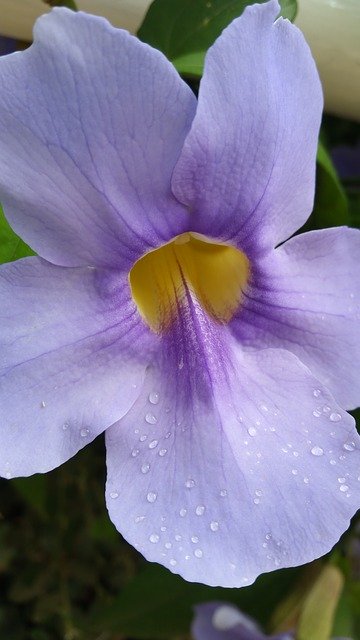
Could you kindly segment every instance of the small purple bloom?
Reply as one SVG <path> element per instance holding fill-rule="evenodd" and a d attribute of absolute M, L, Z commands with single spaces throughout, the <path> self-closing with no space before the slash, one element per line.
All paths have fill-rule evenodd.
<path fill-rule="evenodd" d="M 195 616 L 193 621 L 191 630 L 194 640 L 294 640 L 296 636 L 291 632 L 268 636 L 264 634 L 255 622 L 249 617 L 245 615 L 236 607 L 230 603 L 220 602 L 210 602 L 196 607 Z M 348 640 L 345 638 L 334 638 L 334 640 Z"/>
<path fill-rule="evenodd" d="M 261 572 L 304 563 L 325 554 L 342 534 L 360 503 L 359 440 L 352 417 L 344 411 L 360 403 L 360 377 L 352 364 L 360 360 L 360 288 L 358 274 L 360 233 L 347 227 L 316 231 L 288 239 L 306 221 L 313 204 L 316 148 L 322 105 L 320 81 L 301 31 L 280 17 L 277 0 L 264 4 L 251 6 L 225 30 L 208 53 L 198 101 L 162 54 L 97 17 L 57 8 L 36 23 L 34 44 L 26 51 L 0 59 L 0 200 L 13 229 L 40 255 L 1 266 L 1 390 L 0 473 L 7 478 L 47 471 L 63 463 L 106 429 L 108 477 L 105 497 L 114 526 L 148 559 L 162 564 L 188 580 L 226 586 L 249 585 Z"/>

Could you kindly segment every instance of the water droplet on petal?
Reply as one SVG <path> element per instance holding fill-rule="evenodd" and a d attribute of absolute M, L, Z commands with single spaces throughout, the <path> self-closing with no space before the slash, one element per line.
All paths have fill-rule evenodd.
<path fill-rule="evenodd" d="M 110 498 L 114 499 L 118 498 L 119 494 L 117 493 L 119 492 L 113 491 L 109 493 L 110 497 Z"/>
<path fill-rule="evenodd" d="M 41 401 L 40 406 L 42 407 L 40 408 L 45 408 L 46 406 L 46 405 L 45 401 Z"/>
<path fill-rule="evenodd" d="M 329 418 L 331 422 L 338 422 L 342 419 L 340 414 L 336 412 L 334 412 L 330 414 Z"/>
<path fill-rule="evenodd" d="M 155 534 L 151 534 L 149 537 L 149 541 L 154 544 L 159 542 L 159 535 Z"/>
<path fill-rule="evenodd" d="M 149 443 L 149 448 L 151 449 L 155 448 L 158 444 L 158 440 L 154 440 Z"/>
<path fill-rule="evenodd" d="M 159 400 L 159 394 L 155 392 L 151 392 L 149 395 L 149 402 L 154 405 L 158 404 Z"/>
<path fill-rule="evenodd" d="M 154 492 L 148 492 L 147 497 L 146 495 L 148 503 L 153 503 L 155 502 L 157 498 L 157 494 Z"/>
<path fill-rule="evenodd" d="M 198 548 L 199 549 L 195 549 L 194 554 L 197 558 L 202 558 L 203 554 L 202 550 Z"/>
<path fill-rule="evenodd" d="M 322 448 L 318 446 L 314 446 L 311 450 L 311 453 L 315 456 L 322 456 L 324 452 Z"/>
<path fill-rule="evenodd" d="M 191 542 L 193 542 L 195 544 L 199 542 L 199 540 L 198 536 L 195 536 L 195 535 L 191 537 Z"/>
<path fill-rule="evenodd" d="M 220 496 L 223 497 L 227 496 L 227 491 L 226 489 L 222 489 L 220 492 Z"/>
<path fill-rule="evenodd" d="M 145 434 L 141 436 L 140 436 L 139 440 L 141 441 L 139 442 L 145 442 L 147 438 L 147 435 Z"/>
<path fill-rule="evenodd" d="M 256 427 L 249 427 L 247 431 L 248 431 L 248 434 L 252 437 L 256 436 L 257 432 L 255 428 Z"/>
<path fill-rule="evenodd" d="M 80 431 L 80 436 L 83 437 L 83 438 L 88 436 L 90 432 L 91 431 L 87 428 L 82 428 Z"/>
<path fill-rule="evenodd" d="M 141 516 L 136 516 L 135 519 L 135 523 L 137 524 L 145 520 L 145 516 L 143 515 Z"/>
<path fill-rule="evenodd" d="M 253 504 L 259 504 L 260 503 L 260 499 L 258 498 L 254 498 L 253 502 L 255 503 Z"/>
<path fill-rule="evenodd" d="M 205 510 L 205 506 L 201 505 L 198 505 L 196 508 L 195 513 L 196 511 L 196 515 L 201 516 L 204 514 Z"/>
<path fill-rule="evenodd" d="M 318 398 L 321 394 L 321 390 L 319 389 L 314 389 L 313 393 L 314 397 Z"/>
<path fill-rule="evenodd" d="M 187 509 L 183 508 L 181 508 L 179 512 L 179 514 L 181 517 L 185 517 L 187 513 Z"/>
<path fill-rule="evenodd" d="M 164 457 L 166 455 L 167 451 L 167 449 L 160 449 L 159 451 L 159 455 L 160 457 Z"/>
<path fill-rule="evenodd" d="M 149 424 L 153 425 L 157 423 L 157 418 L 151 413 L 147 413 L 145 417 L 145 421 Z"/>
<path fill-rule="evenodd" d="M 131 453 L 132 457 L 137 457 L 139 453 L 139 450 L 137 449 L 133 449 Z"/>
<path fill-rule="evenodd" d="M 195 481 L 193 479 L 189 478 L 190 479 L 186 480 L 185 485 L 187 488 L 193 488 L 195 485 Z"/>
<path fill-rule="evenodd" d="M 150 469 L 150 464 L 146 463 L 144 463 L 141 467 L 141 472 L 144 474 L 148 473 Z"/>
<path fill-rule="evenodd" d="M 170 563 L 171 566 L 176 566 L 177 562 L 175 559 L 170 559 L 169 563 Z"/>
<path fill-rule="evenodd" d="M 178 534 L 175 535 L 175 540 L 178 541 L 178 542 L 182 540 L 182 536 Z"/>
<path fill-rule="evenodd" d="M 216 521 L 212 521 L 210 524 L 210 529 L 215 532 L 216 531 L 219 529 L 219 523 Z"/>
<path fill-rule="evenodd" d="M 354 451 L 355 449 L 355 443 L 353 442 L 348 442 L 343 445 L 343 448 L 348 451 Z"/>
<path fill-rule="evenodd" d="M 349 490 L 349 487 L 346 485 L 344 484 L 340 486 L 340 490 L 341 492 L 345 492 Z"/>

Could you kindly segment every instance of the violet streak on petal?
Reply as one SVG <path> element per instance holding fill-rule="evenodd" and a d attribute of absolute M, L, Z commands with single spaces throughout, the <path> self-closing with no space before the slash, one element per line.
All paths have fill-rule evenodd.
<path fill-rule="evenodd" d="M 119 490 L 119 501 L 107 500 L 110 517 L 126 539 L 151 561 L 161 562 L 188 580 L 229 587 L 251 584 L 260 573 L 309 561 L 329 551 L 348 524 L 359 503 L 360 487 L 358 467 L 360 442 L 352 418 L 341 409 L 327 390 L 293 354 L 279 349 L 244 352 L 228 330 L 207 317 L 190 293 L 187 304 L 183 306 L 178 322 L 168 335 L 163 336 L 161 348 L 148 371 L 140 396 L 126 416 L 106 431 L 108 477 L 106 495 Z M 150 406 L 149 395 L 154 392 L 159 393 L 159 401 L 153 412 L 157 422 L 151 426 L 145 419 Z M 317 418 L 313 413 L 319 402 L 312 392 L 320 388 L 324 404 L 330 408 Z M 335 429 L 330 417 L 335 411 L 341 418 Z M 346 478 L 346 492 L 339 488 L 338 476 Z M 134 425 L 139 426 L 141 435 L 147 435 L 144 443 L 134 431 Z M 155 438 L 159 446 L 151 451 L 147 443 Z M 150 464 L 149 472 L 145 475 L 141 472 L 142 464 Z M 158 545 L 151 544 L 151 535 L 159 535 Z M 140 451 L 136 459 L 130 454 L 135 446 Z M 156 501 L 148 502 L 149 491 L 156 495 Z M 343 446 L 351 440 L 354 449 L 349 451 Z M 137 525 L 136 520 L 140 512 L 146 517 Z M 167 454 L 161 458 L 157 452 L 164 447 Z M 161 524 L 166 525 L 166 532 L 161 532 Z M 125 480 L 131 476 L 131 487 Z"/>

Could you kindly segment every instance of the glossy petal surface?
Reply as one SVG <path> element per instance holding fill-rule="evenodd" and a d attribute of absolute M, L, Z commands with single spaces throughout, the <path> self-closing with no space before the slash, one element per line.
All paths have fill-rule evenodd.
<path fill-rule="evenodd" d="M 0 475 L 10 477 L 48 471 L 65 461 L 125 413 L 137 397 L 143 379 L 147 356 L 147 333 L 137 315 L 129 295 L 127 285 L 117 272 L 106 273 L 86 268 L 58 268 L 37 258 L 28 258 L 0 267 L 0 296 L 3 304 L 0 311 L 2 360 L 0 383 L 0 409 L 1 423 L 0 438 L 1 460 Z M 133 350 L 140 339 L 141 343 L 140 356 Z"/>
<path fill-rule="evenodd" d="M 207 54 L 203 79 L 200 87 L 198 109 L 173 176 L 173 191 L 180 201 L 191 207 L 197 232 L 208 233 L 211 228 L 212 237 L 232 240 L 250 255 L 284 240 L 302 225 L 310 214 L 313 202 L 317 140 L 322 106 L 321 88 L 313 59 L 300 31 L 286 20 L 280 19 L 273 23 L 280 9 L 276 0 L 265 4 L 247 7 L 240 20 L 235 20 L 221 35 Z"/>
<path fill-rule="evenodd" d="M 9 221 L 17 233 L 43 257 L 57 264 L 68 266 L 95 265 L 122 267 L 130 264 L 149 247 L 182 231 L 187 214 L 171 194 L 170 177 L 195 111 L 195 97 L 163 55 L 125 32 L 114 28 L 104 19 L 63 9 L 55 9 L 37 21 L 34 32 L 35 43 L 29 50 L 0 59 L 0 198 Z"/>
<path fill-rule="evenodd" d="M 247 292 L 237 318 L 232 323 L 232 328 L 241 343 L 253 347 L 281 347 L 295 353 L 330 390 L 342 406 L 351 409 L 360 404 L 360 377 L 355 363 L 360 359 L 359 329 L 360 325 L 360 280 L 359 275 L 360 231 L 341 227 L 299 235 L 282 245 L 266 260 L 262 261 L 253 276 L 253 285 Z"/>
<path fill-rule="evenodd" d="M 176 329 L 163 343 L 162 352 L 149 370 L 140 396 L 128 414 L 106 432 L 108 464 L 107 503 L 111 519 L 125 538 L 150 560 L 160 562 L 188 580 L 229 587 L 249 584 L 262 572 L 304 563 L 322 555 L 336 542 L 359 504 L 359 441 L 352 418 L 338 407 L 328 392 L 293 354 L 276 349 L 244 353 L 223 328 L 211 323 L 193 300 Z M 319 388 L 324 409 L 317 414 Z"/>

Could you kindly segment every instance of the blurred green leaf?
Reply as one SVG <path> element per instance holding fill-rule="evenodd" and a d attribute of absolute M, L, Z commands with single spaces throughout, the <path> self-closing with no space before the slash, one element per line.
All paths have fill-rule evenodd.
<path fill-rule="evenodd" d="M 33 509 L 39 513 L 42 517 L 46 517 L 47 512 L 46 507 L 47 494 L 46 485 L 47 480 L 45 475 L 37 474 L 28 478 L 17 478 L 12 480 L 11 482 L 15 487 L 17 491 L 28 505 Z"/>
<path fill-rule="evenodd" d="M 330 157 L 323 144 L 319 141 L 317 157 L 316 184 L 315 198 L 313 211 L 307 222 L 301 230 L 301 232 L 313 229 L 318 229 L 351 224 L 350 223 L 347 198 Z"/>
<path fill-rule="evenodd" d="M 336 566 L 330 565 L 326 565 L 310 591 L 304 602 L 298 625 L 296 636 L 297 640 L 329 640 L 332 628 L 335 613 L 343 587 L 344 579 L 340 570 Z"/>
<path fill-rule="evenodd" d="M 89 618 L 89 629 L 104 630 L 122 633 L 141 640 L 150 640 L 154 638 L 167 638 L 188 633 L 193 615 L 193 609 L 196 604 L 212 600 L 220 600 L 232 602 L 264 624 L 276 605 L 290 588 L 299 573 L 297 569 L 285 570 L 260 576 L 254 584 L 249 587 L 238 589 L 230 589 L 214 588 L 195 583 L 189 583 L 160 566 L 154 564 L 148 566 L 113 600 L 111 605 L 93 611 Z"/>
<path fill-rule="evenodd" d="M 44 2 L 52 7 L 64 6 L 74 11 L 77 11 L 78 9 L 74 0 L 43 0 L 43 3 Z"/>
<path fill-rule="evenodd" d="M 0 204 L 0 263 L 10 262 L 26 256 L 35 255 L 28 245 L 25 244 L 15 233 L 11 228 L 6 219 Z"/>
<path fill-rule="evenodd" d="M 138 32 L 139 38 L 163 52 L 169 59 L 173 61 L 177 69 L 184 74 L 201 75 L 205 53 L 226 26 L 235 18 L 241 15 L 246 6 L 255 2 L 263 2 L 267 0 L 196 0 L 155 0 L 151 5 Z M 297 6 L 296 0 L 280 0 L 282 16 L 293 20 L 296 14 Z"/>

